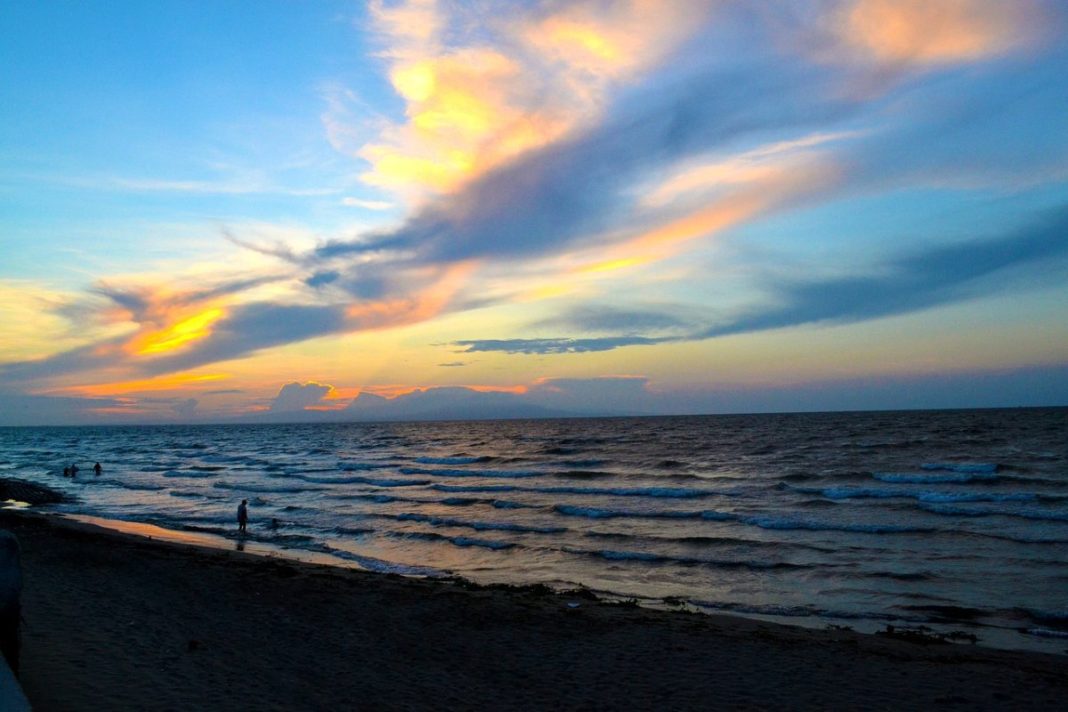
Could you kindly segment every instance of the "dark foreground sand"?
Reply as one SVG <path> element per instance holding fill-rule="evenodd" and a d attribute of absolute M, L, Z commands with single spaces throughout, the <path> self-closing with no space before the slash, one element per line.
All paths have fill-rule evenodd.
<path fill-rule="evenodd" d="M 1068 697 L 1068 657 L 998 651 L 962 645 L 923 645 L 845 632 L 808 631 L 730 617 L 653 611 L 546 593 L 468 587 L 458 582 L 414 580 L 145 540 L 51 517 L 3 511 L 0 524 L 20 538 L 24 571 L 22 684 L 36 710 L 221 710 L 512 709 L 917 708 L 1062 709 Z"/>

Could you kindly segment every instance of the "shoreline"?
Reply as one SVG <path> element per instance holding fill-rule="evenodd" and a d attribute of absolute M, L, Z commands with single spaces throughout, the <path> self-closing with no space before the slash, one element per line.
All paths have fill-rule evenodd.
<path fill-rule="evenodd" d="M 466 587 L 506 590 L 539 589 L 559 595 L 567 593 L 608 604 L 636 604 L 646 610 L 666 612 L 682 612 L 708 616 L 721 616 L 811 631 L 834 630 L 853 632 L 868 636 L 885 636 L 889 628 L 899 638 L 948 643 L 1009 652 L 1068 655 L 1068 638 L 1046 638 L 1042 642 L 1053 641 L 1048 646 L 1016 647 L 989 644 L 989 636 L 1001 633 L 1004 629 L 968 626 L 948 620 L 925 623 L 897 623 L 890 625 L 873 621 L 831 619 L 815 617 L 798 619 L 766 613 L 743 613 L 711 610 L 685 601 L 627 596 L 590 588 L 581 584 L 565 589 L 544 584 L 477 581 L 446 570 L 395 564 L 367 557 L 346 557 L 335 552 L 285 547 L 260 539 L 253 534 L 228 536 L 195 528 L 172 529 L 149 523 L 109 518 L 86 514 L 41 511 L 25 503 L 7 504 L 0 503 L 0 512 L 13 511 L 55 519 L 73 526 L 88 526 L 91 532 L 121 535 L 176 546 L 192 547 L 207 552 L 232 552 L 296 563 L 304 563 L 376 575 L 397 575 L 409 578 L 456 582 Z"/>
<path fill-rule="evenodd" d="M 564 590 L 535 583 L 477 581 L 444 569 L 399 564 L 342 551 L 287 547 L 252 534 L 244 535 L 220 533 L 195 527 L 171 528 L 150 523 L 102 517 L 90 514 L 44 511 L 38 508 L 64 501 L 64 495 L 46 486 L 24 480 L 0 478 L 0 511 L 16 511 L 62 520 L 74 525 L 85 525 L 107 532 L 212 551 L 233 551 L 298 563 L 307 563 L 380 575 L 395 574 L 407 577 L 461 581 L 466 586 L 517 589 L 541 586 L 559 593 Z M 888 629 L 903 639 L 936 638 L 943 641 L 1011 652 L 1068 655 L 1068 639 L 1061 636 L 1044 636 L 1027 646 L 1011 645 L 1005 634 L 1013 629 L 971 625 L 950 619 L 910 623 L 906 622 L 889 624 L 880 621 L 813 617 L 801 618 L 764 613 L 709 610 L 691 602 L 619 594 L 590 588 L 580 583 L 568 590 L 580 591 L 583 596 L 609 603 L 634 602 L 649 610 L 680 611 L 715 616 L 719 615 L 814 631 L 831 629 L 853 631 L 866 635 L 885 635 Z M 25 495 L 28 501 L 1 498 L 14 493 Z"/>
<path fill-rule="evenodd" d="M 588 592 L 554 592 L 543 586 L 477 585 L 464 580 L 405 577 L 271 555 L 149 538 L 36 512 L 2 510 L 0 523 L 22 541 L 25 581 L 22 685 L 35 709 L 113 709 L 220 708 L 251 703 L 267 709 L 313 709 L 349 705 L 400 708 L 513 706 L 519 708 L 630 707 L 892 707 L 954 703 L 973 708 L 1058 704 L 1068 692 L 1068 663 L 1063 656 L 956 644 L 924 644 L 841 630 L 816 630 L 726 615 L 659 610 L 593 599 Z"/>
<path fill-rule="evenodd" d="M 83 513 L 50 511 L 49 505 L 65 502 L 68 495 L 39 483 L 18 479 L 0 477 L 0 509 L 16 510 L 63 520 L 72 525 L 84 525 L 110 532 L 213 551 L 237 551 L 292 562 L 309 563 L 364 572 L 461 581 L 466 586 L 520 589 L 532 587 L 556 591 L 580 591 L 582 596 L 610 603 L 633 602 L 649 610 L 682 611 L 704 615 L 721 615 L 814 631 L 830 629 L 852 631 L 867 635 L 889 635 L 905 639 L 951 642 L 1013 652 L 1033 652 L 1068 656 L 1068 639 L 1060 630 L 1028 629 L 998 625 L 972 625 L 966 616 L 950 615 L 899 621 L 878 616 L 870 618 L 779 614 L 764 611 L 738 610 L 702 605 L 701 601 L 672 596 L 657 598 L 591 588 L 582 583 L 548 585 L 527 579 L 473 578 L 451 571 L 413 563 L 402 564 L 330 546 L 288 546 L 274 538 L 251 532 L 244 536 L 235 530 L 181 525 L 170 529 L 170 525 L 109 518 Z"/>

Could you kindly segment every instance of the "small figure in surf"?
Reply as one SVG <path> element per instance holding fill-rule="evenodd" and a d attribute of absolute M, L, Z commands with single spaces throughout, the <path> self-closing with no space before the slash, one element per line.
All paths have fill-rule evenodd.
<path fill-rule="evenodd" d="M 75 477 L 78 473 L 79 469 L 76 464 L 72 464 L 70 468 L 70 475 L 71 477 Z"/>
<path fill-rule="evenodd" d="M 94 473 L 96 476 L 100 476 L 102 472 L 103 468 L 99 462 L 98 462 L 93 466 Z"/>
<path fill-rule="evenodd" d="M 248 520 L 247 499 L 244 499 L 239 506 L 237 512 L 237 519 L 239 528 L 239 532 L 244 533 L 246 532 L 247 522 Z"/>
<path fill-rule="evenodd" d="M 69 466 L 65 466 L 63 470 L 63 476 L 66 477 L 70 477 L 71 475 L 70 468 Z"/>
<path fill-rule="evenodd" d="M 277 518 L 271 518 L 269 525 L 270 530 L 276 530 L 280 528 L 280 524 Z"/>

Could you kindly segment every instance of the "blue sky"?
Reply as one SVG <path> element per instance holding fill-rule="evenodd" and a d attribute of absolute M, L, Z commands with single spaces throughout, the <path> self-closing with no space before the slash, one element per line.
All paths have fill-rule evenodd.
<path fill-rule="evenodd" d="M 2 8 L 0 154 L 0 399 L 3 423 L 161 422 L 259 417 L 344 417 L 362 393 L 401 417 L 417 398 L 474 416 L 508 405 L 566 412 L 654 413 L 1067 404 L 1068 349 L 1068 48 L 1064 5 L 1043 0 L 837 0 L 763 3 L 631 0 L 478 4 L 411 0 L 403 2 L 13 3 Z"/>

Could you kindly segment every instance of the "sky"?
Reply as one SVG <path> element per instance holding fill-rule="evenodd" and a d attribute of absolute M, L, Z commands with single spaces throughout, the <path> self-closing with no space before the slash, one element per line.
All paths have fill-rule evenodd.
<path fill-rule="evenodd" d="M 1068 405 L 1068 6 L 1058 0 L 586 0 L 109 2 L 13 2 L 0 11 L 0 425 L 602 414 L 650 414 Z"/>

